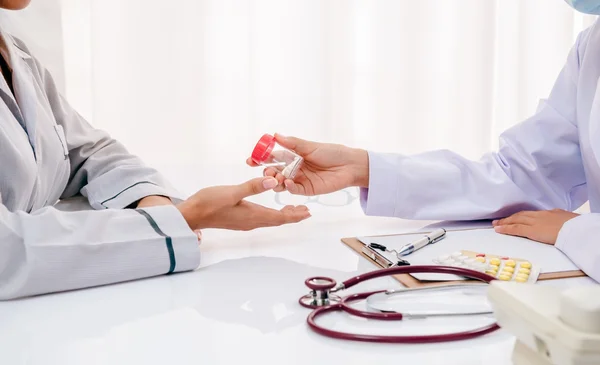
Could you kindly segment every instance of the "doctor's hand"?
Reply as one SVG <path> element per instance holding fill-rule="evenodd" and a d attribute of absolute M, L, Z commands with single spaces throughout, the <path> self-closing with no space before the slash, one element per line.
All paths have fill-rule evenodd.
<path fill-rule="evenodd" d="M 290 193 L 310 196 L 331 193 L 351 186 L 368 187 L 369 179 L 368 155 L 366 151 L 335 144 L 320 143 L 308 141 L 293 137 L 286 137 L 275 133 L 275 140 L 282 146 L 294 151 L 305 160 L 294 180 L 287 179 L 277 170 L 273 168 L 266 168 L 263 175 L 275 177 L 279 185 L 273 190 L 278 191 L 288 190 Z M 258 166 L 249 158 L 246 162 L 251 166 Z"/>
<path fill-rule="evenodd" d="M 540 242 L 553 245 L 555 244 L 561 229 L 566 222 L 578 216 L 579 214 L 558 209 L 547 211 L 523 211 L 503 219 L 493 221 L 492 223 L 496 232 L 504 234 L 523 237 Z"/>
<path fill-rule="evenodd" d="M 280 210 L 272 209 L 246 201 L 244 198 L 271 190 L 277 186 L 277 180 L 271 177 L 253 179 L 239 185 L 210 187 L 201 190 L 177 206 L 192 230 L 197 230 L 207 228 L 217 228 L 248 231 L 256 228 L 276 226 L 299 222 L 308 218 L 310 214 L 306 206 L 287 206 Z"/>

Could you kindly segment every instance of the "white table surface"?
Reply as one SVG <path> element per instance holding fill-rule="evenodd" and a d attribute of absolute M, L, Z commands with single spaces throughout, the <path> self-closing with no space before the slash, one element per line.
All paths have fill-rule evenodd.
<path fill-rule="evenodd" d="M 324 275 L 342 281 L 358 273 L 370 271 L 376 268 L 342 244 L 339 238 L 363 235 L 388 234 L 413 231 L 433 223 L 364 216 L 356 199 L 349 206 L 327 207 L 317 203 L 308 203 L 314 217 L 300 224 L 245 232 L 209 230 L 204 232 L 201 267 L 197 271 L 107 286 L 0 303 L 0 365 L 139 364 L 229 364 L 238 363 L 261 364 L 372 364 L 379 363 L 424 364 L 509 364 L 514 338 L 502 330 L 475 340 L 438 344 L 416 345 L 372 344 L 329 339 L 312 332 L 305 323 L 309 310 L 297 305 L 298 297 L 308 292 L 303 283 L 307 276 Z M 196 186 L 234 183 L 252 175 L 247 170 L 235 176 L 192 177 L 172 171 L 166 172 L 184 192 L 191 193 Z M 393 333 L 395 324 L 359 320 L 335 314 L 323 319 L 323 323 L 339 329 L 373 332 Z M 384 278 L 358 285 L 356 291 L 401 287 L 394 279 Z M 555 281 L 551 285 L 592 284 L 591 280 L 584 278 Z M 275 207 L 274 192 L 250 199 Z M 443 328 L 429 325 L 426 330 L 443 331 L 454 327 Z"/>

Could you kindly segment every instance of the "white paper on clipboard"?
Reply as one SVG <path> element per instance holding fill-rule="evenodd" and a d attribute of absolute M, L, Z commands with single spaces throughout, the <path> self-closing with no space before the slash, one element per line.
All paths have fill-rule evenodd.
<path fill-rule="evenodd" d="M 544 244 L 523 238 L 498 234 L 492 229 L 473 229 L 475 230 L 448 231 L 444 239 L 434 244 L 427 246 L 404 257 L 411 265 L 430 265 L 434 264 L 432 260 L 438 256 L 462 250 L 466 250 L 529 260 L 540 268 L 541 273 L 560 272 L 579 270 L 562 252 L 552 245 Z M 404 245 L 422 237 L 423 233 L 375 237 L 356 237 L 364 244 L 376 243 L 386 246 L 389 250 L 393 249 L 398 250 Z M 464 280 L 464 278 L 453 275 L 439 274 L 410 274 L 420 281 L 431 281 Z M 397 262 L 395 255 L 388 253 L 381 253 L 392 262 Z"/>

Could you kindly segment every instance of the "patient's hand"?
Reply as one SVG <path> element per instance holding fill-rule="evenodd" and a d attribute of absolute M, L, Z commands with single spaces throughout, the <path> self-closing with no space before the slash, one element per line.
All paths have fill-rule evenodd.
<path fill-rule="evenodd" d="M 494 221 L 492 223 L 497 233 L 524 237 L 533 240 L 552 245 L 556 242 L 559 233 L 564 224 L 568 221 L 578 216 L 579 214 L 558 209 L 547 211 L 523 211 L 506 218 Z"/>
<path fill-rule="evenodd" d="M 310 217 L 307 206 L 287 206 L 280 210 L 271 209 L 245 200 L 246 197 L 263 193 L 276 187 L 278 181 L 272 177 L 253 179 L 242 184 L 226 186 L 216 186 L 202 189 L 183 202 L 176 205 L 192 230 L 197 230 L 208 228 L 215 228 L 245 231 L 265 227 L 271 227 L 300 222 Z"/>

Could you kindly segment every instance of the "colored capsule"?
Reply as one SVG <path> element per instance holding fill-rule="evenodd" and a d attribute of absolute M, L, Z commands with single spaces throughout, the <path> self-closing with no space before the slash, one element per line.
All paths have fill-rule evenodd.
<path fill-rule="evenodd" d="M 513 260 L 507 260 L 505 263 L 506 266 L 510 267 L 514 267 L 516 266 L 516 262 Z"/>

